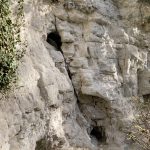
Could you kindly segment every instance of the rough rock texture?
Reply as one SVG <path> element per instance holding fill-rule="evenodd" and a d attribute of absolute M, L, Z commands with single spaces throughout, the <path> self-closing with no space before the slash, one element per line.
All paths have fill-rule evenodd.
<path fill-rule="evenodd" d="M 144 96 L 150 94 L 150 45 L 149 38 L 150 24 L 146 22 L 141 29 L 141 21 L 139 5 L 136 0 L 132 1 L 128 0 L 113 1 L 109 0 L 81 1 L 77 1 L 72 3 L 64 2 L 53 4 L 47 0 L 27 0 L 24 2 L 25 22 L 25 27 L 21 34 L 27 41 L 27 52 L 20 65 L 19 70 L 19 80 L 18 87 L 5 98 L 0 100 L 0 150 L 96 150 L 141 150 L 133 144 L 126 141 L 126 136 L 123 129 L 133 120 L 133 109 L 130 101 L 132 96 Z M 46 41 L 48 33 L 55 31 L 60 35 L 62 44 L 61 49 L 55 48 L 56 42 L 51 45 Z M 142 5 L 142 10 L 143 16 L 150 16 L 150 11 L 149 6 Z"/>

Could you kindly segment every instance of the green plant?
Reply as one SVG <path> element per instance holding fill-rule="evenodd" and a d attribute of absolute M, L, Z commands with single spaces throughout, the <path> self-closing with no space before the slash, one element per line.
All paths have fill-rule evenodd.
<path fill-rule="evenodd" d="M 21 58 L 23 55 L 23 50 L 21 47 L 20 32 L 21 24 L 23 16 L 23 0 L 19 0 L 18 3 L 18 10 L 16 18 L 16 22 L 14 23 L 11 18 L 11 12 L 9 6 L 10 6 L 9 1 L 10 0 L 0 0 L 0 42 L 0 90 L 4 90 L 10 88 L 11 84 L 16 81 L 16 71 L 18 67 L 18 63 Z"/>
<path fill-rule="evenodd" d="M 150 150 L 150 97 L 148 94 L 148 96 L 144 102 L 138 97 L 134 97 L 133 100 L 134 103 L 136 107 L 137 113 L 136 115 L 135 113 L 135 119 L 132 124 L 128 130 L 128 135 L 129 139 L 133 140 L 136 143 L 142 148 L 145 150 Z"/>

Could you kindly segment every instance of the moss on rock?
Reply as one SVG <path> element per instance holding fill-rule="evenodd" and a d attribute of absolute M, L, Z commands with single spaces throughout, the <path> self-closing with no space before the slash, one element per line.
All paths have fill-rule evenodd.
<path fill-rule="evenodd" d="M 16 71 L 18 67 L 18 63 L 21 57 L 22 57 L 23 51 L 22 49 L 18 49 L 19 45 L 21 44 L 20 35 L 20 18 L 22 18 L 23 14 L 23 0 L 19 0 L 18 3 L 18 10 L 16 23 L 13 23 L 12 19 L 11 18 L 11 14 L 9 0 L 0 0 L 0 5 L 1 3 L 0 10 L 0 90 L 4 90 L 10 88 L 11 84 L 16 81 Z"/>

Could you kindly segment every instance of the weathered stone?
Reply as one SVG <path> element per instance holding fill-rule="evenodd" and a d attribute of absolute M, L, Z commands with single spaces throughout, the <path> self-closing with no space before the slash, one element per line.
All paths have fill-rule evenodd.
<path fill-rule="evenodd" d="M 60 32 L 62 42 L 66 43 L 70 43 L 74 42 L 74 38 L 72 34 L 70 32 L 66 32 L 64 31 L 65 32 Z"/>
<path fill-rule="evenodd" d="M 87 21 L 87 15 L 84 14 L 79 11 L 73 10 L 68 12 L 69 20 L 76 23 L 82 23 L 86 21 Z"/>
<path fill-rule="evenodd" d="M 134 110 L 130 103 L 131 96 L 146 96 L 150 94 L 150 85 L 149 81 L 150 77 L 150 64 L 149 23 L 142 28 L 138 28 L 141 21 L 141 15 L 139 15 L 139 6 L 137 1 L 125 0 L 110 0 L 106 1 L 92 0 L 84 1 L 80 0 L 74 3 L 75 2 L 66 2 L 63 0 L 59 0 L 59 3 L 50 3 L 53 1 L 43 0 L 26 0 L 24 4 L 25 19 L 24 28 L 21 33 L 21 37 L 27 41 L 26 53 L 18 69 L 19 78 L 17 87 L 11 92 L 6 95 L 0 95 L 0 150 L 37 150 L 40 142 L 42 141 L 46 142 L 44 149 L 69 150 L 122 150 L 129 149 L 136 150 L 140 148 L 126 142 L 126 135 L 123 130 L 133 119 Z M 57 31 L 61 38 L 61 48 L 56 48 L 46 42 L 46 37 L 49 33 Z M 102 133 L 98 132 L 100 134 L 104 133 L 106 137 L 99 139 L 91 133 L 94 128 L 103 129 Z M 149 6 L 143 6 L 143 15 L 148 16 L 150 11 Z M 12 1 L 12 10 L 16 4 L 16 1 Z M 147 32 L 143 33 L 142 30 Z"/>
<path fill-rule="evenodd" d="M 150 70 L 142 70 L 144 71 L 139 71 L 139 79 L 138 77 L 139 81 L 139 92 L 141 95 L 145 95 L 150 94 Z"/>
<path fill-rule="evenodd" d="M 88 60 L 85 58 L 79 57 L 81 58 L 74 58 L 72 62 L 71 60 L 70 66 L 72 67 L 81 68 L 85 69 L 88 68 Z"/>

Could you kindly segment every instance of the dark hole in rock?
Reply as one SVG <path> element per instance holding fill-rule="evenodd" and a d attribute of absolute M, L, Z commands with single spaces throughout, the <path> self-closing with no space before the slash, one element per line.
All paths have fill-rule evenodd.
<path fill-rule="evenodd" d="M 97 127 L 93 127 L 93 129 L 92 129 L 90 134 L 92 138 L 93 137 L 97 139 L 96 140 L 100 143 L 105 143 L 106 141 L 106 136 L 104 127 L 100 126 L 95 126 Z"/>
<path fill-rule="evenodd" d="M 60 1 L 56 0 L 50 0 L 51 3 L 58 3 Z"/>
<path fill-rule="evenodd" d="M 143 95 L 144 102 L 146 103 L 150 102 L 150 94 L 146 94 L 148 95 Z"/>
<path fill-rule="evenodd" d="M 60 50 L 62 45 L 61 38 L 61 37 L 57 31 L 53 31 L 55 32 L 48 33 L 47 36 L 47 41 L 50 45 L 54 46 L 57 50 Z"/>
<path fill-rule="evenodd" d="M 47 143 L 45 139 L 44 137 L 44 139 L 40 139 L 40 140 L 36 142 L 36 145 L 35 150 L 47 150 Z"/>

